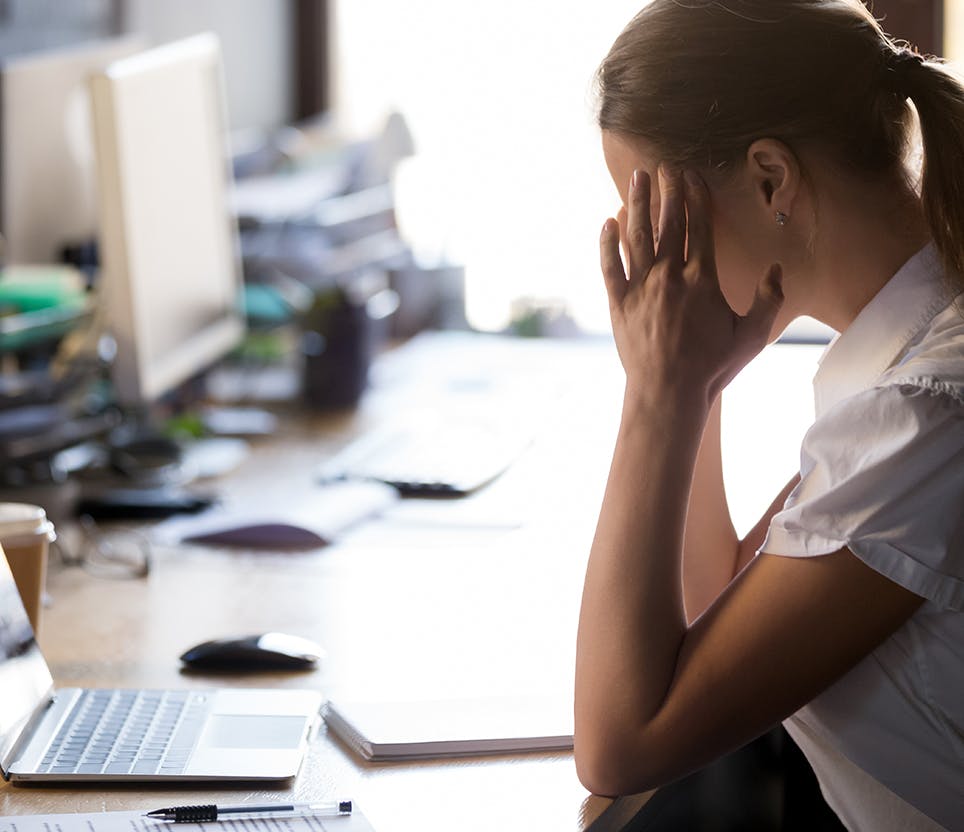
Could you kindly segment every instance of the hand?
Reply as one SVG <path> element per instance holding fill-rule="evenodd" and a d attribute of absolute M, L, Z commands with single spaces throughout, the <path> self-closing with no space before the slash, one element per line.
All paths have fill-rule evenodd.
<path fill-rule="evenodd" d="M 752 306 L 744 317 L 734 313 L 721 292 L 716 269 L 709 194 L 704 182 L 693 172 L 670 171 L 661 165 L 659 175 L 661 202 L 658 236 L 654 234 L 650 214 L 651 178 L 642 170 L 633 173 L 625 213 L 619 212 L 623 225 L 611 218 L 604 224 L 601 240 L 601 259 L 617 348 L 627 375 L 627 387 L 651 402 L 667 398 L 667 394 L 703 395 L 707 405 L 764 346 L 783 300 L 781 267 L 774 264 L 758 284 Z M 628 263 L 628 275 L 619 254 L 621 230 Z"/>

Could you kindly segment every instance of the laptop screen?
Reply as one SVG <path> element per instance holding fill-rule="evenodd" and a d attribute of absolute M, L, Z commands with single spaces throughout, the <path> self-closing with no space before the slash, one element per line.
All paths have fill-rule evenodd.
<path fill-rule="evenodd" d="M 4 760 L 39 703 L 45 700 L 52 687 L 52 678 L 38 645 L 5 556 L 0 548 L 0 693 L 0 764 Z"/>

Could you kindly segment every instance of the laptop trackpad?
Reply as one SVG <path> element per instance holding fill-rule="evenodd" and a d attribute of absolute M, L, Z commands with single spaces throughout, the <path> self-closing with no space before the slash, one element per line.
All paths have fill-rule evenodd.
<path fill-rule="evenodd" d="M 232 748 L 293 749 L 298 748 L 305 734 L 306 720 L 301 716 L 229 715 L 215 714 L 208 719 L 201 742 L 201 747 L 216 748 Z"/>

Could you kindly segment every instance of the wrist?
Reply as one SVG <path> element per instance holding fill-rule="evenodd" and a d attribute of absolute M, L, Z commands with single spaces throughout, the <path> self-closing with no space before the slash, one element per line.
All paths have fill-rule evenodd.
<path fill-rule="evenodd" d="M 635 423 L 648 424 L 660 429 L 675 432 L 692 428 L 702 431 L 711 411 L 712 403 L 702 391 L 689 388 L 667 387 L 655 390 L 641 390 L 628 384 L 624 390 L 623 417 Z"/>

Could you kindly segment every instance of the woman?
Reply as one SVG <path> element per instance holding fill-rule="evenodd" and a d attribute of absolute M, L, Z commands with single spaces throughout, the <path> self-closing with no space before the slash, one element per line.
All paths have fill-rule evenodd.
<path fill-rule="evenodd" d="M 601 256 L 617 348 L 627 375 L 622 420 L 584 584 L 576 667 L 576 765 L 586 788 L 601 794 L 633 793 L 669 782 L 754 738 L 781 720 L 812 763 L 828 801 L 851 830 L 964 828 L 964 192 L 964 90 L 942 65 L 892 43 L 858 0 L 654 0 L 623 30 L 599 71 L 600 117 L 606 160 L 625 207 L 602 228 Z M 803 441 L 800 469 L 746 538 L 738 540 L 728 515 L 720 466 L 719 392 L 793 317 L 811 315 L 842 333 L 829 350 L 814 381 L 817 419 Z M 923 169 L 913 161 L 917 112 L 923 147 Z"/>

